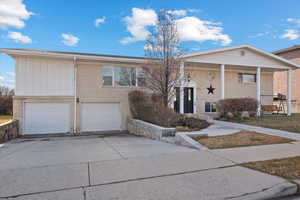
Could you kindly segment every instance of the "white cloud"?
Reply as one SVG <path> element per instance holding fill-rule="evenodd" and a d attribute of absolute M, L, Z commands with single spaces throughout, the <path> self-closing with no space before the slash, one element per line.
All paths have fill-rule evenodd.
<path fill-rule="evenodd" d="M 76 46 L 80 39 L 77 37 L 71 34 L 67 34 L 63 33 L 62 36 L 63 38 L 62 43 L 66 45 L 67 46 Z"/>
<path fill-rule="evenodd" d="M 104 23 L 106 19 L 105 15 L 104 17 L 100 18 L 97 18 L 95 21 L 95 26 L 98 27 L 99 25 Z"/>
<path fill-rule="evenodd" d="M 0 76 L 0 81 L 4 81 L 6 79 L 2 76 Z"/>
<path fill-rule="evenodd" d="M 292 40 L 295 40 L 299 38 L 300 36 L 299 32 L 297 30 L 293 29 L 286 29 L 284 34 L 280 36 L 282 37 L 281 38 Z"/>
<path fill-rule="evenodd" d="M 178 16 L 186 16 L 187 14 L 187 10 L 170 10 L 166 12 L 170 13 L 171 15 Z"/>
<path fill-rule="evenodd" d="M 175 21 L 177 25 L 179 39 L 182 41 L 194 41 L 201 42 L 209 40 L 219 42 L 223 45 L 229 45 L 232 41 L 229 36 L 223 33 L 223 28 L 221 23 L 217 23 L 209 21 L 205 21 L 198 18 L 194 16 L 187 16 L 179 18 Z M 146 40 L 150 33 L 148 29 L 150 27 L 155 27 L 157 20 L 157 15 L 155 11 L 151 9 L 146 9 L 132 8 L 132 15 L 124 18 L 125 24 L 126 22 L 128 32 L 131 34 L 131 37 L 122 38 L 121 43 L 125 44 L 137 41 Z M 198 10 L 188 9 L 190 10 L 173 10 L 167 12 L 172 12 L 177 14 L 177 16 L 183 16 L 187 14 L 187 12 L 198 12 Z"/>
<path fill-rule="evenodd" d="M 14 77 L 15 77 L 15 72 L 6 72 L 9 76 Z"/>
<path fill-rule="evenodd" d="M 10 27 L 19 28 L 19 29 L 24 27 L 25 25 L 25 20 L 29 19 L 32 14 L 33 16 L 33 13 L 27 10 L 26 6 L 23 2 L 23 0 L 0 0 L 0 28 L 3 29 Z"/>
<path fill-rule="evenodd" d="M 18 43 L 28 44 L 33 42 L 32 41 L 31 38 L 27 36 L 22 34 L 23 33 L 17 32 L 9 32 L 7 37 L 13 40 Z"/>
<path fill-rule="evenodd" d="M 285 21 L 293 23 L 300 26 L 300 19 L 294 18 L 287 18 L 287 20 Z"/>
<path fill-rule="evenodd" d="M 121 43 L 126 44 L 132 42 L 143 40 L 144 40 L 148 37 L 150 33 L 147 29 L 148 26 L 154 26 L 156 23 L 157 19 L 157 15 L 155 11 L 151 9 L 145 9 L 133 8 L 132 10 L 132 14 L 131 16 L 127 16 L 123 19 L 125 22 L 127 27 L 127 31 L 133 36 L 124 38 L 121 41 Z"/>
<path fill-rule="evenodd" d="M 174 16 L 181 17 L 185 16 L 189 13 L 193 13 L 200 12 L 200 10 L 198 9 L 189 9 L 183 10 L 185 9 L 180 9 L 178 10 L 168 10 L 167 12 L 173 15 Z"/>
<path fill-rule="evenodd" d="M 223 45 L 227 45 L 231 43 L 232 41 L 229 36 L 223 33 L 223 29 L 222 24 L 209 21 L 205 21 L 200 19 L 196 17 L 186 17 L 176 20 L 178 35 L 181 41 L 194 41 L 203 42 L 209 40 L 219 42 Z"/>

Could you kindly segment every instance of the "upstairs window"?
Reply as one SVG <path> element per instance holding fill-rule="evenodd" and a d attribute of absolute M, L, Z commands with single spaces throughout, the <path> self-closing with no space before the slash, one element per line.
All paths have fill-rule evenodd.
<path fill-rule="evenodd" d="M 104 67 L 102 68 L 103 80 L 103 85 L 106 86 L 112 86 L 113 84 L 113 67 Z"/>
<path fill-rule="evenodd" d="M 238 76 L 239 82 L 242 83 L 256 83 L 256 74 L 243 73 L 239 73 Z"/>
<path fill-rule="evenodd" d="M 141 86 L 139 87 L 145 86 L 145 81 L 144 74 L 141 68 L 126 67 L 122 67 L 104 66 L 106 67 L 102 67 L 103 81 L 103 86 Z"/>

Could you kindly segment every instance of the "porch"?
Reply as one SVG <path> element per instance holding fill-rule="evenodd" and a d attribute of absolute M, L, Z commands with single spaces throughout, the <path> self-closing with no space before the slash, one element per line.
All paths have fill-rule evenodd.
<path fill-rule="evenodd" d="M 221 99 L 230 98 L 237 98 L 248 97 L 257 99 L 259 103 L 257 114 L 259 117 L 262 113 L 262 107 L 267 106 L 276 105 L 273 96 L 273 73 L 277 71 L 285 71 L 287 74 L 287 94 L 283 94 L 286 98 L 286 113 L 289 117 L 292 112 L 291 86 L 292 78 L 292 70 L 299 66 L 274 55 L 249 46 L 242 46 L 238 47 L 227 48 L 219 50 L 186 55 L 184 56 L 180 65 L 181 79 L 181 85 L 177 89 L 174 105 L 175 110 L 183 114 L 188 113 L 192 113 L 211 114 L 216 111 L 216 102 Z"/>

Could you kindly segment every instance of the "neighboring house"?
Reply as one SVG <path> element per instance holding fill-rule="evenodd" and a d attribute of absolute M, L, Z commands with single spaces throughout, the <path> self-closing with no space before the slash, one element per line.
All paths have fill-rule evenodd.
<path fill-rule="evenodd" d="M 6 53 L 14 58 L 16 62 L 16 84 L 14 102 L 14 118 L 20 120 L 20 129 L 22 134 L 81 132 L 127 130 L 126 121 L 130 114 L 128 102 L 128 91 L 143 87 L 145 80 L 139 69 L 150 61 L 145 58 L 92 54 L 22 49 L 0 49 L 1 53 Z M 175 109 L 182 113 L 195 113 L 208 114 L 216 112 L 215 104 L 218 100 L 226 98 L 251 97 L 260 100 L 262 95 L 273 95 L 273 73 L 277 71 L 287 71 L 290 75 L 292 70 L 298 68 L 299 66 L 282 58 L 247 45 L 238 46 L 184 55 L 180 67 L 187 81 L 177 89 L 177 97 L 174 101 Z M 273 98 L 262 99 L 262 104 L 272 104 Z M 288 102 L 290 98 L 291 93 L 288 93 Z M 289 106 L 289 114 L 292 111 Z"/>
<path fill-rule="evenodd" d="M 292 76 L 292 99 L 293 111 L 296 112 L 300 112 L 300 69 L 298 69 L 293 71 Z M 282 57 L 295 63 L 300 64 L 300 45 L 296 45 L 289 48 L 287 48 L 273 52 L 276 55 Z M 287 92 L 287 77 L 286 73 L 282 72 L 276 72 L 274 75 L 274 92 L 275 94 L 279 93 L 286 94 Z"/>

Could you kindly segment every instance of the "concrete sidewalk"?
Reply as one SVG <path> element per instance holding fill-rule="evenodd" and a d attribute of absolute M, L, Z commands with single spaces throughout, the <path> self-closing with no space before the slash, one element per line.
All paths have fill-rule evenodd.
<path fill-rule="evenodd" d="M 0 199 L 37 200 L 44 199 L 66 200 L 119 199 L 137 200 L 144 199 L 170 199 L 174 200 L 191 199 L 258 199 L 276 197 L 295 193 L 297 189 L 296 185 L 278 177 L 273 176 L 249 169 L 237 166 L 231 161 L 208 151 L 197 151 L 192 149 L 164 143 L 139 137 L 126 136 L 116 137 L 104 138 L 88 138 L 90 137 L 35 140 L 17 143 L 11 142 L 0 149 Z"/>

